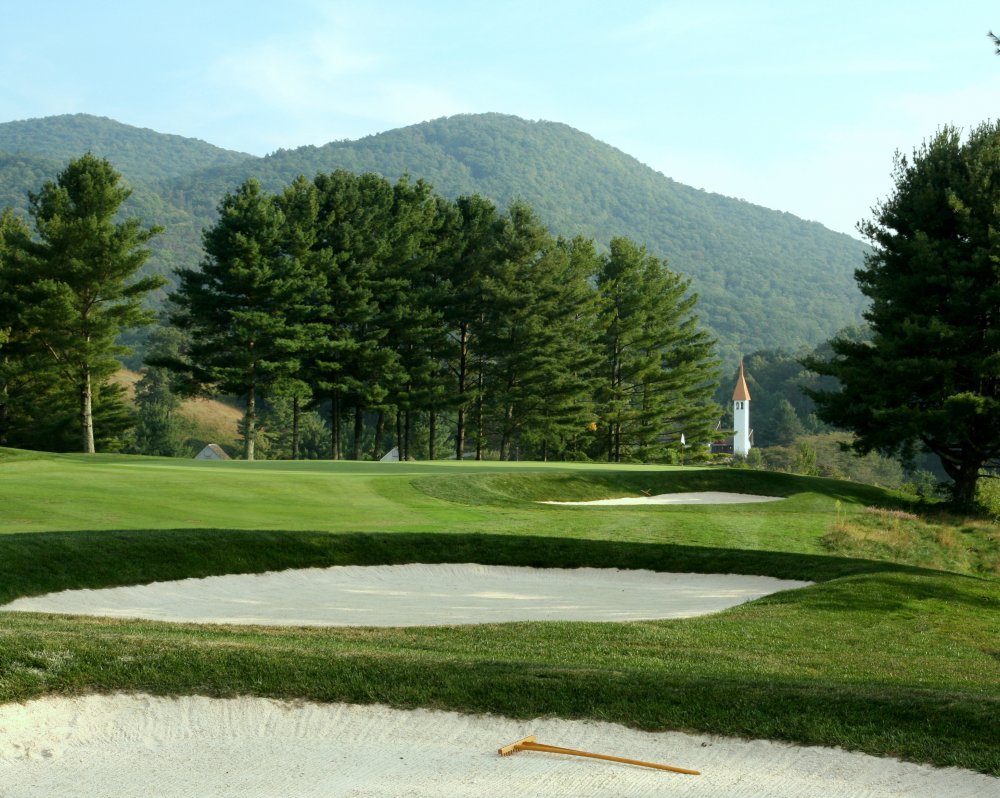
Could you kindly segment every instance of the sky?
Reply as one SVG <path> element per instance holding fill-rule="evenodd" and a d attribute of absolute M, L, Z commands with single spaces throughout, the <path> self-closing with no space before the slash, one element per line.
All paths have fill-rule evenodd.
<path fill-rule="evenodd" d="M 365 136 L 454 114 L 496 112 L 565 123 L 623 151 L 678 182 L 788 212 L 858 237 L 855 226 L 891 193 L 894 152 L 910 153 L 945 124 L 967 130 L 1000 114 L 1000 61 L 986 33 L 1000 30 L 1000 4 L 983 0 L 882 0 L 805 3 L 800 0 L 688 0 L 682 1 L 494 0 L 490 3 L 444 0 L 199 0 L 99 2 L 95 0 L 31 0 L 6 7 L 0 25 L 0 122 L 71 113 L 88 113 L 257 155 Z"/>

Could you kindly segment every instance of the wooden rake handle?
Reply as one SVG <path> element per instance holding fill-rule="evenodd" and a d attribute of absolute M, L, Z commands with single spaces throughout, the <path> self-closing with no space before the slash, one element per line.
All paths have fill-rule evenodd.
<path fill-rule="evenodd" d="M 499 749 L 500 756 L 508 756 L 518 750 L 527 750 L 584 757 L 634 765 L 689 775 L 701 775 L 699 771 L 623 757 L 614 756 L 549 745 L 537 742 L 533 735 Z"/>

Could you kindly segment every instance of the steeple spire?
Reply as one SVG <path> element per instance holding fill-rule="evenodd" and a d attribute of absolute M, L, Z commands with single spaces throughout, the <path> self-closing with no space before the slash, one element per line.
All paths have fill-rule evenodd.
<path fill-rule="evenodd" d="M 732 397 L 733 401 L 749 401 L 751 398 L 745 378 L 743 360 L 741 357 L 738 378 Z"/>

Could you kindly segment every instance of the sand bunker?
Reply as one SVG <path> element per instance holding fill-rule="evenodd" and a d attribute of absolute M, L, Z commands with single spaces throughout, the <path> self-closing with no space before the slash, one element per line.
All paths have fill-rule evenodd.
<path fill-rule="evenodd" d="M 841 751 L 672 733 L 644 733 L 611 724 L 550 719 L 523 721 L 420 710 L 408 712 L 377 706 L 290 704 L 261 699 L 160 698 L 122 695 L 48 699 L 0 707 L 0 794 L 14 798 L 49 798 L 62 795 L 183 797 L 237 795 L 247 797 L 441 796 L 712 796 L 716 798 L 849 798 L 903 796 L 910 798 L 977 798 L 1000 794 L 999 779 L 959 769 L 938 769 Z M 681 775 L 613 763 L 525 751 L 501 758 L 495 749 L 531 733 L 548 743 L 697 769 L 702 776 Z"/>
<path fill-rule="evenodd" d="M 588 501 L 545 501 L 539 503 L 557 505 L 598 506 L 633 505 L 669 505 L 759 503 L 764 502 L 781 501 L 782 497 L 775 497 L 725 492 L 691 492 L 689 493 L 670 493 L 651 496 L 612 498 Z"/>
<path fill-rule="evenodd" d="M 94 615 L 180 622 L 325 626 L 407 626 L 555 620 L 568 621 L 617 621 L 690 617 L 715 612 L 779 591 L 809 586 L 810 582 L 743 575 L 675 574 L 613 569 L 546 569 L 460 564 L 412 564 L 373 567 L 355 566 L 293 570 L 252 575 L 231 575 L 98 590 L 75 590 L 15 600 L 0 610 Z"/>

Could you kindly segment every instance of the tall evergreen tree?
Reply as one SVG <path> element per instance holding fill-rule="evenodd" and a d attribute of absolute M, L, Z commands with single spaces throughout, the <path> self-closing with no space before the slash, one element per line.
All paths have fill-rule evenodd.
<path fill-rule="evenodd" d="M 554 241 L 530 208 L 522 203 L 513 203 L 504 217 L 496 259 L 485 274 L 483 323 L 478 347 L 484 363 L 484 392 L 489 427 L 493 432 L 501 459 L 520 455 L 522 439 L 538 442 L 540 450 L 560 442 L 565 424 L 584 432 L 592 415 L 589 377 L 597 358 L 593 342 L 594 296 L 580 267 L 582 258 L 571 258 L 571 249 Z"/>
<path fill-rule="evenodd" d="M 19 273 L 15 256 L 18 249 L 17 242 L 30 240 L 30 232 L 24 222 L 9 209 L 5 209 L 0 216 L 0 446 L 7 445 L 10 428 L 16 412 L 14 406 L 19 398 L 19 387 L 23 387 L 33 370 L 26 364 L 24 346 L 27 334 L 21 315 L 22 303 L 18 295 L 26 275 Z"/>
<path fill-rule="evenodd" d="M 298 355 L 298 372 L 284 375 L 273 386 L 272 407 L 288 405 L 290 412 L 290 429 L 280 431 L 278 435 L 289 440 L 290 444 L 285 450 L 291 459 L 299 459 L 301 455 L 301 415 L 316 399 L 308 379 L 310 359 L 324 333 L 324 326 L 315 317 L 315 309 L 322 300 L 323 270 L 321 266 L 326 255 L 318 246 L 320 197 L 315 183 L 299 175 L 275 200 L 284 217 L 282 250 L 296 265 L 296 272 L 300 278 L 298 297 L 287 305 L 289 327 L 288 348 Z M 272 413 L 272 418 L 282 417 L 281 413 Z"/>
<path fill-rule="evenodd" d="M 539 318 L 543 321 L 536 351 L 534 369 L 538 378 L 523 425 L 524 438 L 533 444 L 532 455 L 543 460 L 578 450 L 585 444 L 590 428 L 596 421 L 595 395 L 599 366 L 602 361 L 598 323 L 599 297 L 591 282 L 598 269 L 599 260 L 592 240 L 579 237 L 570 241 L 560 240 L 548 254 L 543 278 L 539 280 L 540 296 Z"/>
<path fill-rule="evenodd" d="M 429 456 L 434 457 L 436 415 L 444 401 L 444 386 L 441 379 L 441 360 L 445 353 L 446 337 L 440 306 L 443 275 L 438 267 L 438 256 L 443 244 L 441 227 L 447 222 L 428 184 L 421 181 L 412 184 L 406 177 L 393 186 L 394 198 L 388 233 L 388 247 L 376 276 L 375 289 L 378 306 L 378 325 L 387 332 L 382 344 L 393 351 L 398 368 L 390 373 L 396 379 L 388 383 L 387 401 L 403 414 L 398 444 L 402 458 L 409 456 L 414 415 L 421 412 L 428 413 L 431 420 L 429 435 Z"/>
<path fill-rule="evenodd" d="M 973 503 L 981 472 L 1000 470 L 1000 272 L 1000 123 L 993 122 L 974 129 L 965 142 L 958 130 L 947 126 L 913 153 L 912 159 L 896 154 L 893 194 L 874 209 L 874 217 L 859 226 L 872 245 L 865 267 L 856 272 L 859 288 L 872 302 L 865 316 L 871 328 L 871 338 L 858 341 L 842 336 L 832 341 L 832 356 L 807 360 L 810 369 L 839 381 L 839 390 L 812 391 L 820 419 L 855 432 L 854 450 L 908 457 L 921 448 L 936 454 L 953 482 L 953 496 L 960 505 Z"/>
<path fill-rule="evenodd" d="M 188 269 L 179 271 L 179 288 L 171 297 L 178 309 L 171 315 L 174 323 L 190 333 L 187 348 L 182 357 L 165 364 L 184 375 L 188 390 L 225 392 L 246 400 L 242 429 L 245 459 L 254 460 L 257 431 L 257 394 L 299 370 L 298 307 L 302 301 L 304 274 L 301 262 L 287 253 L 284 215 L 273 198 L 265 194 L 253 178 L 221 201 L 218 222 L 204 234 L 205 259 L 200 270 Z"/>
<path fill-rule="evenodd" d="M 603 382 L 599 395 L 608 461 L 619 462 L 627 459 L 658 460 L 668 458 L 670 449 L 679 453 L 681 436 L 692 450 L 699 451 L 698 444 L 709 442 L 720 409 L 710 400 L 719 374 L 714 341 L 701 329 L 693 312 L 698 296 L 690 292 L 690 282 L 669 270 L 665 263 L 627 239 L 613 239 L 598 276 L 605 357 Z"/>
<path fill-rule="evenodd" d="M 341 459 L 343 438 L 341 424 L 345 411 L 353 407 L 355 422 L 355 442 L 359 441 L 363 409 L 382 405 L 388 392 L 387 386 L 398 378 L 398 358 L 390 348 L 383 345 L 386 329 L 379 319 L 379 303 L 376 295 L 378 272 L 389 248 L 388 234 L 393 203 L 392 185 L 378 175 L 368 174 L 359 176 L 341 170 L 328 174 L 319 174 L 315 180 L 319 201 L 312 267 L 320 282 L 318 301 L 311 312 L 310 321 L 319 330 L 308 358 L 309 380 L 316 392 L 330 398 L 332 457 Z M 356 444 L 354 455 L 361 455 Z"/>
<path fill-rule="evenodd" d="M 444 274 L 440 291 L 441 311 L 448 338 L 445 361 L 452 380 L 452 405 L 456 415 L 455 454 L 460 461 L 465 457 L 471 414 L 476 430 L 482 428 L 482 359 L 478 354 L 480 338 L 489 301 L 485 291 L 485 281 L 494 261 L 499 257 L 499 241 L 502 223 L 498 210 L 492 202 L 478 195 L 460 197 L 454 202 L 454 213 L 442 212 L 444 245 L 437 260 L 437 268 Z M 476 458 L 481 459 L 483 451 L 483 438 L 476 432 Z"/>
<path fill-rule="evenodd" d="M 29 194 L 29 212 L 37 234 L 32 240 L 19 235 L 11 241 L 26 278 L 21 289 L 21 318 L 36 346 L 46 352 L 52 363 L 74 390 L 77 400 L 81 446 L 84 452 L 95 452 L 93 401 L 96 388 L 119 367 L 117 357 L 127 351 L 114 342 L 124 329 L 149 323 L 153 316 L 140 306 L 145 295 L 165 282 L 159 277 L 137 278 L 137 273 L 151 253 L 144 246 L 161 231 L 159 227 L 145 228 L 137 217 L 116 221 L 123 204 L 131 193 L 109 162 L 88 154 L 74 160 L 52 181 L 46 182 L 38 193 Z"/>

